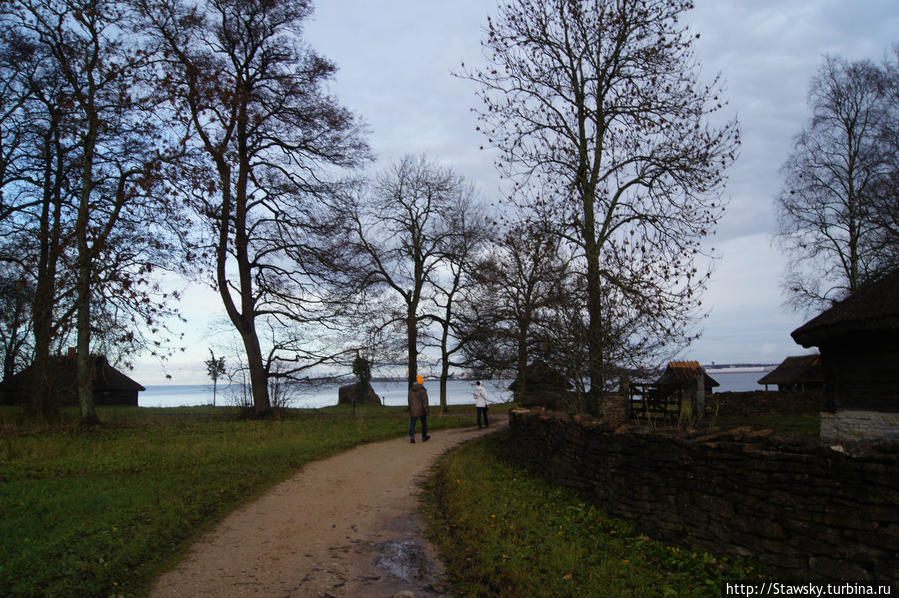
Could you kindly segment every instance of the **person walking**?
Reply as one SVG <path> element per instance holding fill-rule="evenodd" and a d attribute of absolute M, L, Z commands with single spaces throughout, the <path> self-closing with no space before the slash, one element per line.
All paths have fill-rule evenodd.
<path fill-rule="evenodd" d="M 486 390 L 480 381 L 477 380 L 474 391 L 474 395 L 477 411 L 477 425 L 479 429 L 482 428 L 481 421 L 483 415 L 483 427 L 489 427 L 487 412 L 488 414 L 488 402 Z"/>
<path fill-rule="evenodd" d="M 415 383 L 412 384 L 408 392 L 408 401 L 410 416 L 410 426 L 409 431 L 410 439 L 410 443 L 415 443 L 415 431 L 417 419 L 421 418 L 421 425 L 422 441 L 426 441 L 430 438 L 427 428 L 427 418 L 429 411 L 429 401 L 427 391 L 423 384 L 424 380 L 420 374 Z"/>

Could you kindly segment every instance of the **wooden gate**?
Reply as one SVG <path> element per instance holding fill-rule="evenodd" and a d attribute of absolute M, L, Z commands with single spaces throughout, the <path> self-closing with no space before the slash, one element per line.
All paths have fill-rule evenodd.
<path fill-rule="evenodd" d="M 669 422 L 675 422 L 680 418 L 684 396 L 684 391 L 675 389 L 664 389 L 648 384 L 629 384 L 629 402 L 631 418 L 649 420 L 663 420 Z"/>

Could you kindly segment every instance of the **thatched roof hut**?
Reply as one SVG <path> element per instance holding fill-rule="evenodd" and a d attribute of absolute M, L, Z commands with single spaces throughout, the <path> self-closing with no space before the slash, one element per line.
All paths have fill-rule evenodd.
<path fill-rule="evenodd" d="M 842 409 L 899 412 L 899 269 L 879 280 L 862 288 L 792 332 L 793 339 L 803 347 L 819 347 L 823 376 L 825 395 L 832 410 Z"/>
<path fill-rule="evenodd" d="M 803 392 L 813 390 L 820 390 L 823 386 L 823 375 L 820 360 L 820 355 L 816 354 L 796 356 L 788 357 L 773 370 L 758 380 L 756 383 L 765 385 L 766 389 L 770 385 L 777 385 L 779 391 Z"/>
<path fill-rule="evenodd" d="M 696 379 L 700 376 L 704 377 L 705 393 L 710 394 L 713 388 L 721 385 L 718 382 L 709 376 L 701 366 L 698 361 L 674 361 L 669 363 L 663 373 L 651 386 L 671 392 L 678 390 L 694 390 L 696 387 Z"/>
<path fill-rule="evenodd" d="M 146 389 L 140 384 L 110 365 L 104 356 L 91 356 L 94 371 L 93 388 L 94 401 L 96 405 L 138 405 L 138 393 Z M 66 405 L 77 404 L 77 363 L 74 355 L 51 357 L 48 366 L 50 378 L 50 388 L 58 405 Z M 23 404 L 29 402 L 34 368 L 32 364 L 0 384 L 0 404 Z"/>

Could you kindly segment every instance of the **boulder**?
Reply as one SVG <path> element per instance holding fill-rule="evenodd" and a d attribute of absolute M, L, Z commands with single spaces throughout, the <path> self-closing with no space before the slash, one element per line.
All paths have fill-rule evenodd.
<path fill-rule="evenodd" d="M 520 377 L 515 380 L 508 388 L 516 393 L 516 400 L 523 406 L 542 407 L 553 410 L 570 410 L 575 407 L 571 403 L 577 403 L 577 394 L 570 392 L 572 385 L 563 374 L 553 369 L 542 360 L 536 359 L 523 373 L 526 389 L 524 393 L 518 391 L 520 384 Z"/>
<path fill-rule="evenodd" d="M 338 405 L 347 404 L 353 404 L 354 399 L 357 405 L 381 405 L 381 400 L 375 392 L 370 383 L 366 384 L 367 390 L 360 398 L 359 393 L 359 383 L 354 383 L 345 386 L 341 386 L 338 391 Z"/>

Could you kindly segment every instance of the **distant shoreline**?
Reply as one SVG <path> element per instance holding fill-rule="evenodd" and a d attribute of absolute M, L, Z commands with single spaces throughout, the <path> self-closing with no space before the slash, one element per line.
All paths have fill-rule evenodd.
<path fill-rule="evenodd" d="M 764 373 L 772 370 L 776 368 L 778 364 L 771 364 L 767 365 L 747 366 L 720 367 L 716 366 L 702 366 L 708 374 L 715 374 L 744 373 Z"/>

